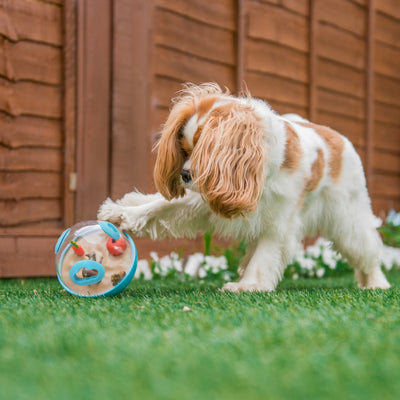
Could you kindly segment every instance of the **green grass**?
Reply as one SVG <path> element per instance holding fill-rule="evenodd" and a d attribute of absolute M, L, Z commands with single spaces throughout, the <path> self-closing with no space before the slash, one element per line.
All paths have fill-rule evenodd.
<path fill-rule="evenodd" d="M 169 281 L 135 282 L 116 298 L 83 299 L 69 295 L 52 279 L 28 280 L 0 280 L 0 399 L 24 399 L 202 399 L 391 399 L 400 398 L 400 272 L 393 272 L 388 276 L 394 287 L 387 291 L 363 291 L 356 289 L 351 276 L 318 280 L 284 280 L 275 293 L 223 294 L 211 283 Z M 182 311 L 186 305 L 191 311 Z"/>

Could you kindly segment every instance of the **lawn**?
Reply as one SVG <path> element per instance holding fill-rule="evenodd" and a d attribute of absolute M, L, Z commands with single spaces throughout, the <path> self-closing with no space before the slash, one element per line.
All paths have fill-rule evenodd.
<path fill-rule="evenodd" d="M 313 280 L 284 280 L 275 293 L 225 294 L 218 291 L 215 283 L 168 281 L 135 281 L 121 294 L 114 298 L 85 299 L 71 296 L 61 289 L 57 281 L 52 279 L 18 280 L 0 280 L 0 399 L 24 399 L 210 399 L 391 399 L 400 398 L 400 272 L 391 272 L 388 277 L 395 287 L 387 291 L 363 291 L 356 289 L 351 276 Z"/>

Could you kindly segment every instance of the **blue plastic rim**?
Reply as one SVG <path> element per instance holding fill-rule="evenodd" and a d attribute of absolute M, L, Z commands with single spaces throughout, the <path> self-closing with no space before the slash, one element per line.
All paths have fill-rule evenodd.
<path fill-rule="evenodd" d="M 131 237 L 125 232 L 124 233 L 129 242 L 131 246 L 132 254 L 132 265 L 126 276 L 113 288 L 109 291 L 102 294 L 99 296 L 110 296 L 118 294 L 126 288 L 132 280 L 136 271 L 138 258 L 137 251 L 134 243 Z"/>
<path fill-rule="evenodd" d="M 72 229 L 68 228 L 61 234 L 55 246 L 55 254 L 57 254 L 58 253 L 66 238 L 69 234 L 71 230 Z"/>
<path fill-rule="evenodd" d="M 69 276 L 72 281 L 73 282 L 78 285 L 83 286 L 91 285 L 99 283 L 103 279 L 105 275 L 105 270 L 103 265 L 95 261 L 91 260 L 83 260 L 78 262 L 73 265 L 69 272 Z M 78 278 L 77 273 L 84 268 L 91 270 L 97 270 L 97 275 L 92 276 L 88 277 Z"/>
<path fill-rule="evenodd" d="M 111 223 L 106 221 L 99 221 L 99 224 L 103 231 L 109 236 L 113 239 L 118 240 L 120 237 L 120 233 L 117 227 Z"/>
<path fill-rule="evenodd" d="M 135 274 L 137 267 L 138 256 L 136 247 L 131 237 L 124 231 L 124 234 L 128 241 L 131 247 L 132 258 L 132 262 L 131 267 L 127 272 L 124 278 L 114 287 L 108 291 L 99 294 L 89 295 L 82 294 L 76 293 L 69 288 L 62 280 L 61 276 L 57 272 L 57 277 L 62 287 L 69 293 L 75 296 L 82 297 L 106 297 L 115 295 L 119 293 L 125 289 L 129 284 L 132 280 Z M 63 254 L 67 252 L 72 245 L 68 245 L 66 249 L 64 249 Z M 62 263 L 63 256 L 61 256 L 59 263 Z M 74 273 L 76 274 L 83 267 L 81 267 Z M 92 278 L 96 278 L 101 273 L 99 273 Z M 84 260 L 82 262 L 92 261 L 90 260 Z M 60 246 L 61 248 L 62 241 Z M 87 285 L 87 283 L 84 284 Z M 104 268 L 104 267 L 100 264 Z"/>

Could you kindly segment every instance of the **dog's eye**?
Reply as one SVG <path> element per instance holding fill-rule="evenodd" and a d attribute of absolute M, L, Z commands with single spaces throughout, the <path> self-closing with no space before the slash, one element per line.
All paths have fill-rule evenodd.
<path fill-rule="evenodd" d="M 189 155 L 187 151 L 182 147 L 181 148 L 182 153 L 186 159 L 187 158 L 188 158 Z"/>

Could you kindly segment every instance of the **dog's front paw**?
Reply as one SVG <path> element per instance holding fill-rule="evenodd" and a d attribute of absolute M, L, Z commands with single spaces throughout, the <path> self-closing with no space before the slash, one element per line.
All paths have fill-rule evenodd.
<path fill-rule="evenodd" d="M 231 282 L 227 283 L 222 287 L 222 291 L 225 292 L 235 292 L 233 293 L 242 292 L 270 292 L 275 290 L 271 286 L 259 284 L 260 283 L 250 283 L 242 282 L 238 281 L 240 282 Z"/>
<path fill-rule="evenodd" d="M 118 225 L 121 223 L 122 213 L 121 207 L 110 199 L 108 199 L 104 201 L 104 202 L 100 207 L 98 211 L 97 218 L 98 220 L 103 221 L 108 221 Z"/>

